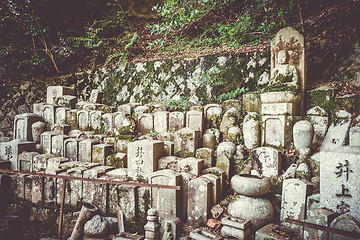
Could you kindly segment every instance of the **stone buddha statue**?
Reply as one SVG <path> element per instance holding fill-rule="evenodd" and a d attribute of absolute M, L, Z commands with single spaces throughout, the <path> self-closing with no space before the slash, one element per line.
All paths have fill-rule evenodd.
<path fill-rule="evenodd" d="M 295 66 L 289 64 L 289 55 L 286 50 L 280 50 L 277 55 L 278 57 L 278 64 L 272 69 L 268 88 L 270 91 L 295 91 L 295 93 L 298 89 L 298 84 L 297 86 L 298 79 L 298 75 Z M 274 88 L 275 89 L 271 90 L 270 89 Z"/>

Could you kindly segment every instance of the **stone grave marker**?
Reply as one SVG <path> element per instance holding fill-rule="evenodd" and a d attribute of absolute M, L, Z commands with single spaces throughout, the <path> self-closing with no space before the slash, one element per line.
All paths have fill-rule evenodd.
<path fill-rule="evenodd" d="M 78 100 L 77 97 L 69 95 L 64 95 L 56 98 L 54 104 L 68 108 L 73 109 L 77 108 L 76 107 L 76 104 Z"/>
<path fill-rule="evenodd" d="M 66 112 L 66 124 L 70 125 L 71 129 L 78 129 L 78 123 L 77 114 L 78 110 L 76 109 L 72 109 L 74 110 L 70 110 Z"/>
<path fill-rule="evenodd" d="M 211 174 L 207 174 L 200 176 L 203 178 L 205 178 L 210 181 L 211 185 L 210 192 L 211 190 L 210 197 L 210 206 L 213 206 L 217 204 L 221 200 L 220 193 L 220 178 L 215 175 Z"/>
<path fill-rule="evenodd" d="M 341 229 L 350 232 L 352 232 L 360 234 L 360 226 L 359 222 L 355 220 L 351 214 L 347 213 L 346 213 L 337 217 L 331 222 L 330 227 L 335 228 Z M 330 233 L 330 240 L 344 240 L 342 239 L 351 240 L 356 240 L 356 238 L 346 237 L 346 239 L 343 235 L 333 234 L 335 233 Z"/>
<path fill-rule="evenodd" d="M 165 156 L 158 159 L 158 170 L 169 169 L 174 171 L 175 172 L 179 172 L 179 169 L 178 164 L 180 159 L 179 159 L 174 156 Z"/>
<path fill-rule="evenodd" d="M 83 162 L 92 162 L 93 156 L 93 146 L 100 143 L 96 140 L 92 139 L 86 139 L 84 140 L 79 142 L 78 161 Z"/>
<path fill-rule="evenodd" d="M 181 112 L 170 112 L 169 115 L 169 130 L 176 131 L 177 131 L 185 127 L 185 113 Z"/>
<path fill-rule="evenodd" d="M 36 150 L 36 143 L 34 142 L 24 141 L 20 139 L 16 139 L 9 142 L 0 142 L 0 159 L 4 161 L 10 161 L 11 165 L 10 163 L 11 170 L 18 171 L 19 171 L 19 164 L 18 157 L 20 153 L 27 152 L 35 152 Z"/>
<path fill-rule="evenodd" d="M 82 202 L 84 193 L 83 190 L 83 182 L 78 180 L 73 180 L 69 182 L 70 190 L 70 204 L 72 205 L 76 205 Z M 72 177 L 77 177 L 82 178 L 85 171 L 89 169 L 88 168 L 83 166 L 78 166 L 80 167 L 75 167 L 68 170 L 67 171 L 68 174 Z"/>
<path fill-rule="evenodd" d="M 212 168 L 207 168 L 202 171 L 202 174 L 212 174 L 219 177 L 220 181 L 220 200 L 222 197 L 226 192 L 226 175 L 224 170 L 217 167 L 210 167 Z"/>
<path fill-rule="evenodd" d="M 296 122 L 293 127 L 293 141 L 295 149 L 299 150 L 301 148 L 311 148 L 313 140 L 313 136 L 314 130 L 312 123 L 306 120 L 302 120 L 297 122 Z"/>
<path fill-rule="evenodd" d="M 51 154 L 52 152 L 52 140 L 53 136 L 59 135 L 60 134 L 49 131 L 46 131 L 41 134 L 40 145 L 40 152 L 42 153 L 46 153 Z"/>
<path fill-rule="evenodd" d="M 90 111 L 89 114 L 89 123 L 90 129 L 94 131 L 95 130 L 100 129 L 100 119 L 103 113 L 102 111 Z"/>
<path fill-rule="evenodd" d="M 136 219 L 136 198 L 137 188 L 139 187 L 122 185 L 109 184 L 109 212 L 115 214 L 120 208 L 123 212 L 125 221 L 131 221 L 131 219 Z M 116 178 L 112 180 L 118 180 Z M 121 192 L 121 194 L 118 193 Z"/>
<path fill-rule="evenodd" d="M 151 203 L 152 207 L 158 209 L 158 213 L 160 220 L 165 219 L 171 217 L 175 217 L 180 215 L 180 191 L 172 189 L 160 189 L 160 195 L 158 196 L 158 188 L 151 188 Z M 175 186 L 181 186 L 181 175 L 169 169 L 160 170 L 153 173 L 149 174 L 149 183 L 154 184 L 168 185 Z M 157 206 L 157 200 L 159 197 L 159 206 Z"/>
<path fill-rule="evenodd" d="M 102 101 L 103 95 L 103 91 L 98 90 L 96 89 L 92 89 L 89 100 L 92 103 L 101 103 Z"/>
<path fill-rule="evenodd" d="M 39 155 L 39 153 L 35 152 L 23 152 L 18 155 L 19 167 L 18 171 L 29 172 L 33 172 L 33 157 L 37 155 Z"/>
<path fill-rule="evenodd" d="M 142 113 L 138 115 L 138 131 L 143 134 L 147 133 L 153 130 L 154 128 L 154 114 L 150 113 Z"/>
<path fill-rule="evenodd" d="M 205 148 L 200 148 L 196 150 L 196 158 L 205 160 L 204 161 L 204 168 L 209 168 L 214 166 L 215 164 L 214 150 L 209 148 L 203 147 Z"/>
<path fill-rule="evenodd" d="M 57 181 L 56 182 L 56 199 L 55 199 L 57 204 L 61 204 L 62 197 L 63 181 L 61 180 Z M 64 202 L 64 204 L 69 205 L 70 205 L 71 196 L 71 192 L 69 191 L 65 191 Z M 62 172 L 57 175 L 62 176 L 70 177 L 69 173 L 65 172 Z M 69 190 L 69 186 L 70 187 L 68 182 L 66 183 Z"/>
<path fill-rule="evenodd" d="M 262 135 L 261 133 L 262 141 L 262 145 L 264 146 L 282 147 L 288 150 L 291 146 L 292 136 L 292 128 L 293 120 L 292 116 L 280 115 L 277 116 L 273 115 L 268 115 L 266 116 L 262 116 Z"/>
<path fill-rule="evenodd" d="M 187 221 L 188 197 L 188 191 L 189 181 L 194 177 L 192 174 L 184 172 L 180 172 L 181 178 L 181 184 L 180 195 L 181 213 L 179 217 L 181 218 L 183 222 L 185 222 Z"/>
<path fill-rule="evenodd" d="M 195 155 L 196 150 L 200 147 L 201 142 L 200 135 L 201 137 L 200 131 L 196 131 L 192 129 L 188 128 L 183 128 L 174 133 L 174 155 L 178 157 L 194 157 Z"/>
<path fill-rule="evenodd" d="M 74 88 L 61 86 L 48 86 L 47 89 L 47 104 L 55 104 L 55 99 L 58 97 L 65 95 L 69 95 L 73 96 L 75 95 Z"/>
<path fill-rule="evenodd" d="M 228 132 L 229 129 L 234 126 L 238 126 L 239 121 L 241 120 L 241 116 L 239 110 L 237 110 L 237 109 L 233 107 L 229 109 L 224 113 L 220 126 L 220 132 L 225 136 L 227 136 Z"/>
<path fill-rule="evenodd" d="M 217 155 L 216 163 L 215 167 L 222 169 L 225 173 L 226 180 L 229 182 L 232 176 L 232 165 L 228 157 L 227 157 L 225 153 L 223 153 L 218 156 Z"/>
<path fill-rule="evenodd" d="M 113 113 L 106 113 L 102 115 L 103 120 L 105 124 L 105 126 L 108 132 L 110 133 L 114 133 L 114 120 Z"/>
<path fill-rule="evenodd" d="M 204 110 L 206 122 L 206 128 L 219 128 L 221 120 L 222 114 L 222 106 L 219 104 L 209 104 L 204 106 Z"/>
<path fill-rule="evenodd" d="M 53 124 L 55 125 L 51 125 L 50 130 L 53 132 L 57 133 L 61 135 L 68 135 L 68 134 L 70 131 L 70 126 L 66 124 Z"/>
<path fill-rule="evenodd" d="M 210 133 L 205 133 L 202 138 L 203 142 L 202 140 L 203 146 L 204 148 L 215 149 L 216 145 L 217 145 L 216 142 L 216 136 L 214 134 Z"/>
<path fill-rule="evenodd" d="M 47 168 L 48 163 L 48 159 L 56 157 L 54 155 L 50 154 L 38 154 L 40 155 L 35 155 L 33 158 L 33 170 L 37 172 L 41 172 L 46 170 Z"/>
<path fill-rule="evenodd" d="M 127 166 L 127 157 L 125 153 L 115 153 L 117 154 L 112 154 L 108 156 L 107 155 L 106 162 L 106 166 L 114 166 L 116 168 L 126 168 Z"/>
<path fill-rule="evenodd" d="M 48 170 L 56 170 L 60 169 L 60 164 L 61 164 L 65 163 L 69 161 L 67 158 L 63 157 L 54 157 L 52 158 L 48 158 L 47 161 L 47 167 L 46 172 L 48 172 Z"/>
<path fill-rule="evenodd" d="M 179 171 L 182 172 L 186 172 L 196 176 L 199 176 L 201 172 L 204 167 L 204 160 L 202 159 L 198 159 L 193 157 L 189 157 L 181 160 L 178 163 Z"/>
<path fill-rule="evenodd" d="M 287 179 L 283 181 L 281 209 L 280 220 L 283 221 L 287 218 L 302 221 L 306 218 L 306 209 L 307 197 L 311 194 L 312 186 L 309 182 L 297 179 Z M 302 228 L 301 226 L 293 224 L 283 222 L 282 224 L 287 227 L 297 232 L 300 232 Z"/>
<path fill-rule="evenodd" d="M 44 185 L 44 179 L 43 177 L 35 176 L 31 176 L 32 183 L 31 194 L 31 202 L 35 204 L 38 204 L 43 202 L 43 197 L 44 197 L 43 193 Z"/>
<path fill-rule="evenodd" d="M 200 131 L 201 136 L 204 130 L 204 124 L 205 120 L 204 117 L 204 113 L 202 112 L 191 110 L 193 111 L 188 111 L 186 114 L 186 127 L 192 129 L 196 131 Z"/>
<path fill-rule="evenodd" d="M 124 121 L 128 121 L 126 119 L 126 114 L 123 112 L 116 112 L 113 114 L 114 118 L 114 127 L 116 132 L 123 127 L 124 123 Z"/>
<path fill-rule="evenodd" d="M 94 144 L 93 147 L 92 152 L 93 150 L 92 158 L 92 162 L 97 163 L 99 163 L 103 165 L 106 165 L 106 157 L 113 153 L 114 149 L 113 145 L 107 144 Z"/>
<path fill-rule="evenodd" d="M 187 217 L 187 221 L 188 225 L 195 227 L 206 225 L 210 210 L 211 196 L 210 197 L 211 189 L 211 185 L 210 181 L 204 178 L 196 178 L 189 181 L 188 192 L 188 200 Z"/>
<path fill-rule="evenodd" d="M 324 138 L 328 128 L 329 123 L 329 119 L 328 114 L 324 109 L 318 106 L 316 106 L 312 108 L 307 112 L 307 120 L 311 122 L 313 125 L 314 129 L 313 144 L 317 146 L 320 146 Z"/>
<path fill-rule="evenodd" d="M 77 112 L 78 125 L 78 129 L 82 131 L 85 131 L 90 130 L 89 113 L 89 111 L 85 110 L 81 110 Z"/>
<path fill-rule="evenodd" d="M 51 125 L 55 124 L 55 114 L 56 110 L 59 106 L 52 105 L 46 104 L 43 109 L 43 118 L 49 129 Z"/>
<path fill-rule="evenodd" d="M 327 209 L 322 209 L 316 208 L 318 209 L 307 210 L 307 217 L 306 222 L 324 226 L 330 226 L 330 224 L 336 216 L 335 212 L 332 211 Z M 308 227 L 304 227 L 303 238 L 305 240 L 310 240 L 315 239 L 315 231 L 317 230 Z M 317 235 L 319 240 L 325 240 L 329 239 L 329 233 L 324 231 L 319 230 Z"/>
<path fill-rule="evenodd" d="M 214 146 L 218 145 L 220 142 L 220 130 L 215 128 L 209 128 L 211 129 L 207 129 L 205 132 L 205 134 L 210 134 L 215 135 L 215 142 L 216 144 Z M 213 147 L 208 147 L 213 149 L 215 148 Z M 204 146 L 205 148 L 205 145 Z"/>
<path fill-rule="evenodd" d="M 282 156 L 280 151 L 271 147 L 261 147 L 259 148 L 254 149 L 251 151 L 252 169 L 251 174 L 256 175 L 268 177 L 274 177 L 280 174 L 281 172 Z"/>
<path fill-rule="evenodd" d="M 161 111 L 154 113 L 154 131 L 159 132 L 157 133 L 165 132 L 168 130 L 169 120 L 169 112 L 165 111 Z"/>
<path fill-rule="evenodd" d="M 330 126 L 320 147 L 320 150 L 323 151 L 332 149 L 340 147 L 346 144 L 346 139 L 348 131 L 350 127 L 351 121 L 351 114 L 343 110 L 340 110 L 334 114 L 332 122 Z"/>
<path fill-rule="evenodd" d="M 70 108 L 62 107 L 58 107 L 57 109 L 56 107 L 55 114 L 55 124 L 62 124 L 60 123 L 65 124 L 66 122 L 66 112 L 71 110 Z"/>
<path fill-rule="evenodd" d="M 260 146 L 260 124 L 258 120 L 250 119 L 249 120 L 243 123 L 243 135 L 245 147 L 250 150 L 251 150 Z"/>
<path fill-rule="evenodd" d="M 32 132 L 32 127 L 31 129 L 32 124 L 33 124 L 38 121 L 42 121 L 42 117 L 38 116 L 37 114 L 31 113 L 22 113 L 24 114 L 19 114 L 15 116 L 14 123 L 14 139 L 21 139 L 25 141 L 33 141 Z"/>
<path fill-rule="evenodd" d="M 359 208 L 360 196 L 359 188 L 360 180 L 359 178 L 360 170 L 359 158 L 360 154 L 360 147 L 348 146 L 320 152 L 320 204 L 321 206 L 339 213 L 349 213 L 358 221 L 360 221 L 360 212 Z"/>
<path fill-rule="evenodd" d="M 31 127 L 32 129 L 32 137 L 34 142 L 39 143 L 40 143 L 41 135 L 41 134 L 47 130 L 47 128 L 46 123 L 42 122 L 43 121 L 39 121 L 34 123 L 33 123 Z"/>
<path fill-rule="evenodd" d="M 157 169 L 157 162 L 160 157 L 164 154 L 164 143 L 160 141 L 155 141 L 143 140 L 141 141 L 132 142 L 128 144 L 128 150 L 127 154 L 128 160 L 128 176 L 136 180 L 138 178 L 146 178 L 151 173 L 155 172 Z"/>
<path fill-rule="evenodd" d="M 52 137 L 52 142 L 51 153 L 56 157 L 64 156 L 64 143 L 69 137 L 66 135 L 56 135 Z"/>
<path fill-rule="evenodd" d="M 79 139 L 69 138 L 71 139 L 66 139 L 64 142 L 63 152 L 64 152 L 63 156 L 69 159 L 69 161 L 78 161 L 79 144 L 80 140 Z"/>
<path fill-rule="evenodd" d="M 43 117 L 43 109 L 45 104 L 46 106 L 46 102 L 41 102 L 39 103 L 34 103 L 33 106 L 33 113 L 38 115 L 39 116 Z"/>
<path fill-rule="evenodd" d="M 226 216 L 225 218 L 221 219 L 221 223 L 224 225 L 221 230 L 221 234 L 223 237 L 230 238 L 234 238 L 242 240 L 247 239 L 250 233 L 250 221 L 248 220 L 238 218 L 234 217 Z"/>

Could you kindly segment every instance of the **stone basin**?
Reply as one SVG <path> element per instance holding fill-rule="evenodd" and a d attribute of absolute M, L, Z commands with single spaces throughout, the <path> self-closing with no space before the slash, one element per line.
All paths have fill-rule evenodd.
<path fill-rule="evenodd" d="M 231 181 L 231 185 L 232 187 L 238 194 L 248 196 L 262 196 L 266 194 L 270 189 L 271 185 L 270 179 L 266 177 L 259 177 L 254 175 L 250 175 L 244 174 L 246 175 L 236 175 L 232 177 Z"/>
<path fill-rule="evenodd" d="M 261 99 L 262 103 L 293 103 L 298 104 L 300 101 L 300 95 L 296 95 L 294 92 L 288 91 L 283 91 L 281 92 L 272 92 L 262 93 L 261 95 Z"/>

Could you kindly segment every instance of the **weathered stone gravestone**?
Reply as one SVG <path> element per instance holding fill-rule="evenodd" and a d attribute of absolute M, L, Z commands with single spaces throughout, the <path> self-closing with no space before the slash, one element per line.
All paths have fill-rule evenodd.
<path fill-rule="evenodd" d="M 90 130 L 89 111 L 85 110 L 81 110 L 77 112 L 78 125 L 78 129 L 84 131 Z"/>
<path fill-rule="evenodd" d="M 17 170 L 27 172 L 32 172 L 33 170 L 33 157 L 37 155 L 39 155 L 39 153 L 35 152 L 23 152 L 25 153 L 21 153 L 18 155 L 19 169 Z"/>
<path fill-rule="evenodd" d="M 46 131 L 47 128 L 46 123 L 42 122 L 43 121 L 39 121 L 34 123 L 33 123 L 31 127 L 32 129 L 32 137 L 34 142 L 39 143 L 40 143 L 41 135 L 42 133 Z"/>
<path fill-rule="evenodd" d="M 195 155 L 196 150 L 200 147 L 201 142 L 200 135 L 201 135 L 200 131 L 196 131 L 192 129 L 188 128 L 183 128 L 174 133 L 174 155 L 178 157 L 194 157 Z"/>
<path fill-rule="evenodd" d="M 189 182 L 188 190 L 187 223 L 191 226 L 198 227 L 206 224 L 209 214 L 210 210 L 210 204 L 211 200 L 210 197 L 211 189 L 211 185 L 210 181 L 204 178 L 195 178 Z"/>
<path fill-rule="evenodd" d="M 350 127 L 351 121 L 351 114 L 345 111 L 341 110 L 334 114 L 331 125 L 329 128 L 321 145 L 320 148 L 321 151 L 324 151 L 340 147 L 346 144 L 346 139 L 348 131 Z"/>
<path fill-rule="evenodd" d="M 114 133 L 114 120 L 113 113 L 106 113 L 102 115 L 102 118 L 104 125 L 106 133 Z"/>
<path fill-rule="evenodd" d="M 71 126 L 71 129 L 77 129 L 78 127 L 77 112 L 79 111 L 76 109 L 72 109 L 74 110 L 67 111 L 66 114 L 66 121 L 65 123 Z"/>
<path fill-rule="evenodd" d="M 220 126 L 220 132 L 224 135 L 222 136 L 227 136 L 228 132 L 229 129 L 234 126 L 238 126 L 239 123 L 241 119 L 241 116 L 239 110 L 233 107 L 232 107 L 224 113 Z"/>
<path fill-rule="evenodd" d="M 330 227 L 335 228 L 341 229 L 349 232 L 353 232 L 359 234 L 360 234 L 360 226 L 359 222 L 355 220 L 351 214 L 346 213 L 337 217 L 331 222 Z M 343 239 L 350 240 L 356 240 L 356 238 L 346 237 L 346 238 L 342 235 L 331 233 L 330 234 L 330 240 L 345 240 Z"/>
<path fill-rule="evenodd" d="M 262 141 L 262 145 L 265 146 L 282 147 L 288 150 L 291 146 L 292 136 L 292 120 L 293 120 L 292 116 L 288 116 L 284 115 L 274 116 L 268 115 L 266 116 L 262 116 L 262 135 L 261 133 Z"/>
<path fill-rule="evenodd" d="M 313 136 L 314 130 L 313 126 L 310 121 L 305 120 L 301 120 L 294 124 L 293 129 L 293 140 L 295 148 L 295 149 L 299 150 L 301 148 L 310 148 L 312 144 L 313 140 Z"/>
<path fill-rule="evenodd" d="M 311 194 L 312 190 L 312 186 L 309 182 L 297 179 L 287 179 L 283 181 L 282 196 L 281 209 L 280 220 L 283 221 L 287 218 L 301 221 L 305 219 L 306 215 L 306 209 L 307 197 Z M 300 232 L 302 228 L 298 225 L 283 222 L 284 226 L 288 227 L 297 232 Z"/>
<path fill-rule="evenodd" d="M 62 107 L 58 107 L 60 108 L 56 108 L 55 113 L 55 124 L 65 124 L 66 120 L 66 111 L 72 110 L 70 108 Z"/>
<path fill-rule="evenodd" d="M 52 124 L 50 130 L 56 133 L 64 135 L 68 135 L 68 134 L 70 131 L 70 126 L 66 124 L 54 124 L 53 126 Z"/>
<path fill-rule="evenodd" d="M 209 104 L 205 106 L 204 105 L 204 109 L 206 124 L 206 128 L 219 128 L 221 120 L 222 114 L 222 106 L 219 104 Z"/>
<path fill-rule="evenodd" d="M 360 213 L 359 206 L 360 198 L 359 187 L 360 181 L 359 177 L 360 169 L 360 147 L 345 146 L 338 148 L 320 152 L 320 206 L 327 208 L 339 213 L 349 213 L 358 221 L 360 221 Z"/>
<path fill-rule="evenodd" d="M 204 160 L 202 159 L 198 159 L 193 157 L 189 157 L 181 160 L 178 162 L 178 167 L 180 172 L 186 172 L 196 176 L 199 176 L 204 166 Z"/>
<path fill-rule="evenodd" d="M 113 153 L 114 149 L 113 145 L 107 144 L 94 144 L 93 147 L 92 152 L 93 150 L 92 157 L 92 162 L 96 163 L 100 163 L 102 165 L 106 165 L 106 157 Z"/>
<path fill-rule="evenodd" d="M 332 221 L 336 216 L 335 212 L 332 211 L 327 209 L 321 209 L 317 208 L 311 210 L 307 209 L 307 217 L 306 222 L 324 226 L 329 226 Z M 315 231 L 318 231 L 316 230 L 305 226 L 303 234 L 303 239 L 306 240 L 310 240 L 315 239 Z M 319 230 L 317 236 L 318 234 L 318 239 L 322 240 L 326 240 L 329 239 L 329 233 L 324 231 Z"/>
<path fill-rule="evenodd" d="M 64 95 L 56 98 L 54 104 L 68 108 L 73 109 L 76 107 L 77 99 L 78 101 L 77 97 L 69 95 Z"/>
<path fill-rule="evenodd" d="M 66 135 L 56 135 L 52 137 L 52 142 L 51 153 L 56 157 L 58 157 L 63 156 L 64 147 L 64 143 L 69 137 Z"/>
<path fill-rule="evenodd" d="M 196 158 L 203 159 L 204 161 L 204 168 L 209 168 L 214 166 L 215 164 L 214 150 L 209 148 L 207 148 L 203 147 L 205 148 L 200 148 L 196 150 Z"/>
<path fill-rule="evenodd" d="M 299 86 L 301 100 L 300 105 L 300 112 L 302 113 L 305 109 L 304 101 L 307 83 L 307 64 L 305 44 L 304 37 L 297 31 L 291 27 L 287 27 L 279 31 L 271 42 L 271 78 L 270 83 L 274 80 L 281 80 L 276 78 L 280 77 L 281 78 L 280 74 L 285 75 L 289 74 L 290 81 Z"/>
<path fill-rule="evenodd" d="M 201 136 L 202 135 L 204 128 L 204 116 L 203 112 L 191 110 L 186 113 L 186 127 L 189 128 L 190 128 L 196 131 L 200 131 Z"/>
<path fill-rule="evenodd" d="M 103 96 L 103 92 L 99 90 L 95 89 L 92 89 L 89 100 L 92 103 L 101 103 Z"/>
<path fill-rule="evenodd" d="M 55 104 L 55 102 L 56 98 L 65 95 L 69 95 L 74 96 L 74 88 L 61 86 L 48 86 L 47 89 L 47 104 Z"/>
<path fill-rule="evenodd" d="M 52 152 L 52 137 L 57 135 L 59 134 L 50 131 L 46 131 L 41 134 L 40 145 L 40 152 L 42 153 L 46 153 L 51 154 Z"/>
<path fill-rule="evenodd" d="M 260 138 L 260 123 L 258 120 L 260 115 L 254 112 L 253 112 L 248 114 L 247 114 L 244 119 L 243 126 L 243 135 L 245 147 L 250 150 L 251 150 L 260 146 L 261 139 Z"/>
<path fill-rule="evenodd" d="M 103 113 L 102 111 L 90 111 L 89 114 L 89 123 L 90 129 L 94 131 L 95 130 L 100 129 L 100 119 Z"/>
<path fill-rule="evenodd" d="M 48 104 L 45 104 L 43 108 L 43 118 L 49 129 L 51 125 L 55 124 L 55 114 L 56 110 L 59 106 L 52 105 Z"/>
<path fill-rule="evenodd" d="M 217 176 L 213 174 L 205 174 L 201 176 L 201 177 L 206 179 L 210 181 L 211 185 L 210 192 L 211 190 L 210 197 L 210 206 L 214 206 L 215 205 L 219 202 L 220 202 L 221 198 L 220 193 L 220 178 Z"/>
<path fill-rule="evenodd" d="M 171 130 L 176 131 L 181 129 L 185 127 L 185 113 L 181 112 L 170 112 L 169 115 L 169 130 Z"/>
<path fill-rule="evenodd" d="M 25 113 L 23 114 L 19 114 L 15 116 L 14 123 L 14 139 L 21 139 L 25 141 L 33 141 L 32 132 L 32 124 L 38 121 L 42 121 L 42 117 L 36 114 L 32 113 Z"/>
<path fill-rule="evenodd" d="M 138 131 L 143 134 L 147 133 L 153 130 L 154 128 L 154 114 L 150 113 L 143 113 L 138 115 Z"/>
<path fill-rule="evenodd" d="M 93 154 L 93 146 L 100 143 L 96 140 L 92 139 L 86 139 L 84 140 L 79 142 L 78 149 L 78 161 L 83 162 L 92 162 Z"/>
<path fill-rule="evenodd" d="M 259 148 L 253 149 L 251 153 L 252 165 L 252 169 L 251 174 L 256 175 L 268 177 L 276 176 L 280 174 L 281 172 L 281 152 L 271 147 L 261 147 Z"/>
<path fill-rule="evenodd" d="M 128 160 L 128 176 L 135 180 L 139 178 L 147 178 L 149 174 L 154 173 L 157 169 L 157 162 L 160 157 L 164 154 L 164 143 L 160 141 L 153 141 L 143 140 L 141 141 L 132 142 L 128 144 L 128 150 L 127 154 Z"/>
<path fill-rule="evenodd" d="M 154 113 L 154 131 L 158 132 L 159 133 L 165 132 L 168 130 L 169 120 L 169 112 L 164 111 L 161 111 Z"/>
<path fill-rule="evenodd" d="M 324 138 L 328 128 L 329 123 L 329 119 L 328 114 L 324 109 L 318 106 L 316 106 L 312 108 L 307 112 L 307 120 L 311 122 L 313 125 L 314 129 L 313 144 L 317 146 L 320 146 Z"/>
<path fill-rule="evenodd" d="M 157 188 L 151 188 L 151 207 L 158 209 L 159 218 L 162 220 L 171 217 L 176 217 L 180 215 L 180 191 L 172 189 L 160 189 L 159 193 Z M 181 186 L 181 175 L 169 169 L 160 170 L 153 173 L 149 174 L 149 183 L 154 184 L 166 185 L 177 186 Z M 159 197 L 159 204 L 157 207 L 157 201 Z M 160 194 L 158 197 L 158 193 Z"/>
<path fill-rule="evenodd" d="M 114 128 L 115 132 L 116 132 L 122 128 L 124 124 L 124 121 L 127 121 L 126 116 L 127 115 L 123 112 L 116 112 L 113 114 L 114 118 Z"/>

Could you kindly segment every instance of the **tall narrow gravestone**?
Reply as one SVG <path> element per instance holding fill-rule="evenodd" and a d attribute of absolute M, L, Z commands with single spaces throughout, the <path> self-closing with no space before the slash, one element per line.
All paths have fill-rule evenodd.
<path fill-rule="evenodd" d="M 156 188 L 151 188 L 151 199 L 152 207 L 158 209 L 159 218 L 162 219 L 166 219 L 166 218 L 179 216 L 180 212 L 180 191 L 172 189 L 160 189 L 160 191 Z M 169 169 L 162 170 L 157 171 L 149 175 L 149 182 L 152 184 L 168 185 L 175 186 L 181 186 L 181 175 Z M 159 198 L 159 206 L 157 206 L 157 201 Z M 158 195 L 159 192 L 159 197 Z"/>
<path fill-rule="evenodd" d="M 320 204 L 321 206 L 339 213 L 349 212 L 357 221 L 360 221 L 360 210 L 359 206 L 360 200 L 360 193 L 359 189 L 360 181 L 359 177 L 360 173 L 360 147 L 350 146 L 346 146 L 331 150 L 333 151 L 320 152 Z"/>
<path fill-rule="evenodd" d="M 155 172 L 157 169 L 157 161 L 164 153 L 164 143 L 160 141 L 155 141 L 144 140 L 140 141 L 132 142 L 128 144 L 128 150 L 127 154 L 128 160 L 128 176 L 136 180 L 138 178 L 146 178 L 151 173 Z"/>
<path fill-rule="evenodd" d="M 306 206 L 307 198 L 311 193 L 312 189 L 310 184 L 305 181 L 297 179 L 286 179 L 283 183 L 281 209 L 280 220 L 283 221 L 287 218 L 301 221 L 305 219 L 306 213 Z M 300 232 L 302 228 L 298 225 L 286 223 L 282 223 L 295 231 Z"/>
<path fill-rule="evenodd" d="M 74 88 L 61 86 L 48 86 L 47 89 L 47 104 L 54 104 L 56 98 L 65 95 L 69 95 L 73 96 L 75 95 Z"/>

